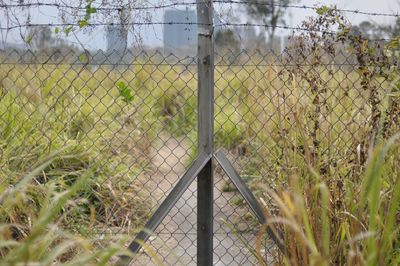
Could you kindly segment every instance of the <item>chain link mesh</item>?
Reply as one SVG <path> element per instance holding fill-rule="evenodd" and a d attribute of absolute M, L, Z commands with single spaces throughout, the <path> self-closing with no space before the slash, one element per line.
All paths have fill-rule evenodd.
<path fill-rule="evenodd" d="M 158 52 L 129 52 L 122 54 L 115 52 L 77 53 L 73 51 L 54 51 L 50 53 L 14 50 L 5 50 L 0 53 L 1 77 L 0 119 L 2 139 L 7 148 L 2 150 L 8 168 L 20 172 L 26 170 L 30 162 L 55 150 L 63 149 L 76 155 L 56 162 L 51 166 L 57 168 L 67 184 L 76 178 L 78 173 L 90 168 L 94 174 L 92 183 L 86 192 L 89 200 L 67 215 L 65 226 L 84 234 L 97 234 L 100 239 L 107 240 L 118 234 L 135 235 L 167 195 L 197 154 L 197 59 Z M 270 213 L 274 214 L 274 205 L 263 188 L 276 189 L 284 185 L 293 172 L 303 171 L 298 164 L 298 160 L 307 159 L 324 176 L 357 175 L 363 165 L 368 147 L 365 140 L 371 131 L 374 108 L 369 100 L 370 94 L 364 90 L 357 64 L 344 54 L 315 66 L 306 61 L 296 62 L 287 53 L 228 52 L 215 55 L 215 147 L 224 149 L 240 174 L 256 195 L 266 203 Z M 259 225 L 244 201 L 220 168 L 216 166 L 214 197 L 214 265 L 258 265 L 257 251 L 268 264 L 279 261 L 278 251 L 273 242 L 259 232 Z M 146 246 L 134 259 L 133 265 L 153 265 L 160 261 L 167 265 L 196 265 L 196 206 L 197 198 L 195 181 L 189 188 L 157 230 Z M 375 85 L 380 106 L 384 106 L 384 91 L 391 87 L 386 79 L 371 80 Z M 57 178 L 43 174 L 36 179 L 38 183 Z M 349 169 L 337 168 L 340 161 L 352 162 Z M 261 251 L 255 249 L 261 238 Z M 340 183 L 329 185 L 340 189 Z"/>

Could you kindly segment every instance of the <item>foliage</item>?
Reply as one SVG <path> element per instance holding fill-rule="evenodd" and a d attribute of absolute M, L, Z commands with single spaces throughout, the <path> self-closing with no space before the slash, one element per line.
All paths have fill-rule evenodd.
<path fill-rule="evenodd" d="M 326 180 L 310 167 L 307 176 L 293 175 L 289 180 L 288 186 L 284 190 L 277 192 L 264 187 L 278 207 L 278 212 L 275 217 L 269 217 L 268 225 L 277 230 L 282 230 L 286 249 L 283 261 L 283 265 L 398 265 L 400 261 L 399 240 L 400 229 L 397 225 L 399 221 L 400 193 L 400 174 L 389 179 L 385 173 L 393 167 L 392 162 L 394 155 L 398 160 L 399 144 L 399 134 L 388 140 L 387 145 L 378 145 L 372 154 L 362 179 L 356 180 L 344 180 L 338 176 L 336 180 L 342 180 L 346 192 L 341 198 L 337 198 L 337 193 L 329 189 L 331 181 Z M 264 237 L 265 227 L 260 232 L 259 239 Z M 396 170 L 400 170 L 397 163 Z M 336 205 L 340 201 L 341 206 Z M 307 179 L 312 181 L 307 183 Z"/>
<path fill-rule="evenodd" d="M 350 25 L 343 16 L 334 9 L 319 8 L 317 17 L 305 22 L 302 26 L 311 30 L 294 36 L 284 64 L 293 66 L 287 70 L 292 84 L 291 95 L 281 107 L 284 118 L 286 105 L 293 111 L 293 118 L 287 118 L 290 122 L 281 122 L 281 137 L 276 140 L 278 152 L 281 156 L 280 180 L 283 184 L 283 188 L 269 187 L 265 177 L 256 183 L 258 188 L 263 187 L 261 194 L 278 208 L 267 213 L 270 225 L 283 232 L 284 245 L 287 249 L 282 262 L 287 265 L 398 265 L 400 260 L 399 249 L 399 228 L 394 224 L 398 223 L 400 202 L 399 135 L 398 117 L 400 113 L 399 105 L 399 71 L 392 62 L 398 61 L 398 37 L 387 43 L 370 41 L 362 35 L 354 34 Z M 344 80 L 339 75 L 343 70 L 326 67 L 333 61 L 340 65 L 343 56 L 357 71 L 343 72 Z M 306 109 L 299 99 L 292 101 L 290 97 L 298 95 L 301 85 L 307 87 L 303 92 L 311 98 Z M 362 117 L 362 122 L 356 122 L 355 117 L 348 119 L 352 109 L 359 99 L 355 95 L 364 98 L 358 112 Z M 360 83 L 349 86 L 342 82 L 357 77 Z M 259 239 L 264 238 L 266 228 L 261 229 Z M 340 29 L 338 34 L 331 33 L 334 28 Z M 262 258 L 260 244 L 257 257 Z M 332 82 L 344 85 L 331 87 Z M 353 139 L 347 139 L 345 134 L 351 134 Z M 347 128 L 340 129 L 343 122 Z M 340 103 L 332 100 L 341 98 Z M 293 148 L 285 148 L 293 143 Z M 358 128 L 354 133 L 349 133 Z"/>
<path fill-rule="evenodd" d="M 394 38 L 400 36 L 400 18 L 398 18 L 393 22 L 395 23 L 387 24 L 379 24 L 369 21 L 364 21 L 360 23 L 360 24 L 353 27 L 352 26 L 352 30 L 353 34 L 361 34 L 361 35 L 370 39 L 371 39 Z"/>
<path fill-rule="evenodd" d="M 48 167 L 33 178 L 38 187 L 32 190 L 30 204 L 25 204 L 23 208 L 15 209 L 0 217 L 2 223 L 11 222 L 21 224 L 29 223 L 28 218 L 40 210 L 43 194 L 42 187 L 46 187 L 49 182 L 56 182 L 66 189 L 85 172 L 89 171 L 93 174 L 80 195 L 84 200 L 77 200 L 79 204 L 65 213 L 60 226 L 85 235 L 91 234 L 98 230 L 107 230 L 112 227 L 128 225 L 125 229 L 129 231 L 142 224 L 147 217 L 146 209 L 152 202 L 143 203 L 142 199 L 147 197 L 146 193 L 129 185 L 138 175 L 145 158 L 137 158 L 137 153 L 147 152 L 147 143 L 139 130 L 131 124 L 135 116 L 124 118 L 130 107 L 123 104 L 118 89 L 114 87 L 117 80 L 105 80 L 113 90 L 111 95 L 107 95 L 94 83 L 88 70 L 83 68 L 78 73 L 71 69 L 64 70 L 50 67 L 28 71 L 20 66 L 12 66 L 9 70 L 7 78 L 18 80 L 11 84 L 5 79 L 2 83 L 2 90 L 6 93 L 0 97 L 0 179 L 3 186 L 13 186 L 20 180 L 22 173 L 30 171 L 35 163 L 55 151 L 65 147 L 69 153 L 74 155 L 55 158 Z M 27 82 L 31 76 L 44 81 L 40 84 Z M 118 186 L 110 187 L 115 180 L 119 182 Z M 142 139 L 139 145 L 132 142 Z M 53 73 L 51 77 L 47 76 L 48 71 Z M 102 97 L 92 97 L 93 93 Z M 119 153 L 122 157 L 117 157 L 114 153 Z M 77 81 L 78 76 L 83 79 Z"/>
<path fill-rule="evenodd" d="M 226 148 L 238 158 L 236 162 L 244 175 L 252 176 L 248 183 L 257 189 L 258 196 L 275 201 L 280 217 L 272 221 L 286 233 L 290 254 L 285 258 L 288 264 L 396 264 L 399 252 L 395 238 L 398 207 L 399 152 L 391 137 L 399 132 L 399 72 L 393 62 L 398 60 L 399 39 L 394 38 L 390 43 L 373 43 L 358 35 L 354 35 L 346 19 L 335 11 L 325 7 L 317 10 L 320 16 L 303 24 L 311 32 L 295 35 L 288 50 L 280 57 L 269 54 L 239 52 L 227 65 L 222 55 L 215 68 L 215 146 Z M 33 176 L 23 203 L 2 213 L 0 217 L 2 224 L 19 224 L 18 237 L 30 236 L 32 221 L 40 220 L 41 208 L 50 209 L 63 191 L 73 190 L 67 202 L 41 234 L 47 237 L 55 231 L 60 232 L 46 250 L 63 241 L 76 240 L 74 232 L 90 236 L 94 228 L 106 231 L 121 227 L 133 233 L 146 219 L 152 203 L 142 187 L 131 185 L 139 178 L 149 179 L 154 171 L 150 160 L 153 144 L 166 132 L 174 137 L 185 135 L 192 143 L 192 152 L 196 150 L 197 83 L 193 66 L 169 61 L 154 54 L 138 59 L 128 66 L 86 65 L 88 58 L 74 57 L 84 64 L 71 65 L 70 61 L 59 64 L 38 64 L 34 62 L 4 65 L 1 70 L 0 129 L 0 175 L 5 187 L 16 186 L 24 175 L 51 153 L 66 147 L 66 151 Z M 91 245 L 79 242 L 71 245 L 83 252 L 94 252 Z M 87 177 L 83 187 L 73 188 L 82 177 Z M 46 255 L 38 251 L 35 260 L 41 260 Z M 339 35 L 323 33 L 339 28 Z M 388 140 L 393 145 L 391 149 L 383 146 Z M 12 244 L 19 242 L 11 237 Z"/>
<path fill-rule="evenodd" d="M 80 205 L 78 195 L 84 191 L 94 173 L 89 170 L 77 177 L 75 182 L 67 186 L 63 180 L 55 179 L 38 186 L 36 177 L 48 169 L 56 160 L 65 159 L 73 155 L 67 154 L 63 151 L 56 151 L 36 164 L 31 171 L 23 176 L 12 186 L 7 186 L 3 183 L 0 189 L 0 202 L 2 206 L 0 213 L 2 222 L 0 228 L 0 265 L 54 265 L 54 263 L 66 263 L 66 265 L 108 265 L 112 256 L 118 254 L 126 254 L 121 246 L 114 244 L 110 244 L 105 248 L 97 248 L 94 241 L 64 230 L 61 226 L 63 221 L 70 211 Z M 36 200 L 39 206 L 35 211 L 25 212 L 26 205 L 31 206 Z M 23 223 L 20 216 L 25 216 L 27 220 Z M 4 217 L 9 217 L 8 221 L 4 221 Z"/>
<path fill-rule="evenodd" d="M 27 43 L 30 44 L 37 49 L 46 49 L 50 47 L 54 44 L 55 40 L 52 36 L 52 32 L 50 28 L 51 27 L 44 26 L 40 27 L 34 27 L 29 30 Z"/>
<path fill-rule="evenodd" d="M 24 41 L 28 46 L 31 49 L 35 51 L 40 51 L 55 55 L 60 54 L 68 54 L 72 50 L 76 50 L 76 48 L 72 45 L 61 38 L 57 38 L 57 36 L 54 36 L 52 29 L 48 26 L 42 26 L 38 27 L 30 27 Z M 54 33 L 57 35 L 59 32 L 59 28 L 55 28 Z"/>
<path fill-rule="evenodd" d="M 233 53 L 237 53 L 240 48 L 240 43 L 236 36 L 236 34 L 234 30 L 228 29 L 226 30 L 220 30 L 215 33 L 215 45 L 217 50 L 223 50 L 221 51 L 227 50 Z"/>
<path fill-rule="evenodd" d="M 120 94 L 120 95 L 125 102 L 127 103 L 131 102 L 134 98 L 131 91 L 126 84 L 122 81 L 121 81 L 116 84 L 119 90 Z"/>
<path fill-rule="evenodd" d="M 151 20 L 151 14 L 147 13 L 143 15 L 139 12 L 134 12 L 138 7 L 142 7 L 142 3 L 126 0 L 119 0 L 118 2 L 107 0 L 98 1 L 90 0 L 84 0 L 73 2 L 66 2 L 58 0 L 48 2 L 39 2 L 36 0 L 27 0 L 19 1 L 17 5 L 14 0 L 4 0 L 1 2 L 4 7 L 0 12 L 5 21 L 7 21 L 7 27 L 14 28 L 23 28 L 27 25 L 29 32 L 19 31 L 20 35 L 28 44 L 32 42 L 34 36 L 35 28 L 42 32 L 40 37 L 36 32 L 40 40 L 46 40 L 41 37 L 45 34 L 50 37 L 47 28 L 53 24 L 61 24 L 63 25 L 50 30 L 50 34 L 54 31 L 57 34 L 63 33 L 66 37 L 72 36 L 79 45 L 85 50 L 84 46 L 78 38 L 77 33 L 92 30 L 91 24 L 120 24 L 126 32 L 129 30 L 136 34 L 138 33 L 136 27 L 128 27 L 129 24 L 143 16 L 147 20 Z M 44 5 L 51 7 L 48 15 L 57 19 L 53 22 L 47 24 L 36 20 L 38 10 Z M 43 26 L 37 28 L 35 24 L 42 24 Z M 49 13 L 55 12 L 58 16 Z"/>
<path fill-rule="evenodd" d="M 288 10 L 285 6 L 298 0 L 265 0 L 261 1 L 257 0 L 251 0 L 246 2 L 246 11 L 250 18 L 268 25 L 270 25 L 268 28 L 270 40 L 273 41 L 275 33 L 276 26 L 285 22 L 284 16 Z"/>

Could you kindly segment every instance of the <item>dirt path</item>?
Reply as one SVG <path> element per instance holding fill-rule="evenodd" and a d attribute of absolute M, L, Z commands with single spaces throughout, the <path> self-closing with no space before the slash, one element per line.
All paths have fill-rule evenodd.
<path fill-rule="evenodd" d="M 167 265 L 196 265 L 196 225 L 197 217 L 196 213 L 197 199 L 196 189 L 197 185 L 197 181 L 195 181 L 184 194 L 183 196 L 158 228 L 155 235 L 149 241 L 148 245 L 159 258 Z M 174 185 L 186 170 L 186 165 L 189 158 L 190 148 L 188 141 L 183 138 L 173 138 L 164 134 L 155 146 L 152 157 L 153 164 L 157 171 L 155 175 L 151 177 L 154 181 L 152 184 L 153 197 L 159 204 L 170 191 Z M 227 217 L 236 211 L 229 202 L 236 192 L 221 192 L 224 184 L 220 171 L 216 171 L 215 181 L 216 187 L 214 194 L 215 204 L 214 208 L 215 218 L 214 229 L 215 227 L 214 244 L 215 248 L 214 255 L 214 265 L 253 265 L 248 261 L 249 257 L 248 251 L 243 252 L 239 239 L 233 235 L 227 233 L 231 231 L 222 220 L 226 220 Z M 145 253 L 141 251 L 134 260 L 133 265 L 157 265 L 155 260 Z M 242 234 L 244 239 L 250 240 L 253 234 Z"/>

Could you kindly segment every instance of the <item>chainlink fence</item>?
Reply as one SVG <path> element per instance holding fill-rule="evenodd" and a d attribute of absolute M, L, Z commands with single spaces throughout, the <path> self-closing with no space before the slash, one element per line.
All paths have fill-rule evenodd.
<path fill-rule="evenodd" d="M 97 235 L 100 243 L 106 243 L 121 234 L 134 237 L 176 183 L 197 154 L 197 58 L 147 51 L 79 53 L 72 51 L 37 52 L 17 50 L 1 50 L 0 55 L 0 129 L 4 148 L 1 161 L 9 168 L 24 171 L 35 158 L 43 158 L 57 149 L 74 156 L 60 158 L 52 164 L 68 186 L 83 171 L 90 169 L 93 175 L 92 182 L 85 192 L 88 199 L 65 214 L 65 226 L 80 233 Z M 295 175 L 306 174 L 309 164 L 327 181 L 333 193 L 342 193 L 341 176 L 360 175 L 371 140 L 377 134 L 376 124 L 384 125 L 383 134 L 388 135 L 399 127 L 399 103 L 387 97 L 394 81 L 386 77 L 370 76 L 367 81 L 358 61 L 342 52 L 316 63 L 303 56 L 294 58 L 293 53 L 286 51 L 280 54 L 252 51 L 227 51 L 215 53 L 215 146 L 226 151 L 237 170 L 264 206 L 268 216 L 278 214 L 269 191 L 279 190 Z M 281 259 L 277 247 L 262 231 L 257 221 L 239 194 L 220 169 L 216 166 L 214 197 L 214 265 L 258 265 L 263 261 L 269 265 Z M 133 261 L 133 265 L 151 265 L 161 262 L 167 265 L 196 265 L 196 182 L 190 187 Z M 38 183 L 47 182 L 56 177 L 43 174 L 35 178 Z M 349 167 L 339 167 L 345 161 Z"/>

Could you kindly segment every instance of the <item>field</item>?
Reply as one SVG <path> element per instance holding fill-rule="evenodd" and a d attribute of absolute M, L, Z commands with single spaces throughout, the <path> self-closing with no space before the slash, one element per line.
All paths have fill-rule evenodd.
<path fill-rule="evenodd" d="M 112 254 L 122 251 L 120 247 L 106 245 L 119 233 L 134 233 L 141 227 L 157 204 L 155 189 L 159 187 L 152 178 L 158 170 L 153 159 L 159 142 L 165 139 L 180 139 L 188 144 L 186 166 L 196 156 L 197 100 L 197 74 L 194 59 L 178 60 L 155 53 L 136 57 L 127 65 L 68 63 L 8 63 L 2 59 L 0 74 L 1 85 L 0 112 L 0 199 L 5 207 L 0 210 L 1 260 L 9 264 L 18 256 L 20 262 L 35 261 L 70 260 L 77 265 L 84 259 L 94 264 L 107 264 Z M 288 254 L 282 254 L 281 262 L 292 265 L 395 265 L 400 262 L 399 237 L 400 168 L 398 108 L 398 79 L 372 75 L 367 77 L 353 64 L 289 65 L 284 58 L 254 53 L 246 59 L 237 58 L 228 64 L 224 58 L 216 58 L 215 79 L 215 145 L 228 151 L 237 168 L 253 190 L 267 205 L 266 215 L 275 217 L 270 222 L 278 229 L 283 230 Z M 253 249 L 257 257 L 263 257 L 258 245 Z M 50 235 L 53 230 L 60 230 L 57 236 Z M 47 236 L 45 241 L 39 238 L 40 234 Z M 261 227 L 259 239 L 265 235 Z M 47 255 L 47 249 L 56 251 Z"/>

